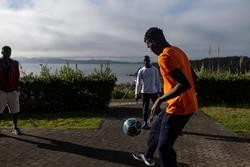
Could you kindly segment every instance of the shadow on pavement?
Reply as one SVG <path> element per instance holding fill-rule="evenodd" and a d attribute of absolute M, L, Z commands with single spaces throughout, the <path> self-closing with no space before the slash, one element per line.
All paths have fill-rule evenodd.
<path fill-rule="evenodd" d="M 129 152 L 120 151 L 107 149 L 97 148 L 86 146 L 81 145 L 63 141 L 42 137 L 33 135 L 25 134 L 21 135 L 24 136 L 41 139 L 46 140 L 50 142 L 49 144 L 47 143 L 38 142 L 33 140 L 24 139 L 19 137 L 8 136 L 6 135 L 2 135 L 2 137 L 6 137 L 25 142 L 33 144 L 40 148 L 55 151 L 57 151 L 69 153 L 76 154 L 88 157 L 95 159 L 121 164 L 133 166 L 144 167 L 144 163 L 134 160 Z"/>
<path fill-rule="evenodd" d="M 219 140 L 233 142 L 246 143 L 250 143 L 250 139 L 248 138 L 244 138 L 229 136 L 216 135 L 210 134 L 206 134 L 194 132 L 183 131 L 182 135 L 183 134 L 190 135 L 203 136 L 208 138 L 206 139 L 215 140 Z"/>
<path fill-rule="evenodd" d="M 1 134 L 1 137 L 6 137 L 36 145 L 40 148 L 55 151 L 64 152 L 73 154 L 77 154 L 83 156 L 95 159 L 100 160 L 106 161 L 114 163 L 126 165 L 138 167 L 145 167 L 144 163 L 133 159 L 130 152 L 120 151 L 107 149 L 97 148 L 87 146 L 83 146 L 81 145 L 68 142 L 62 141 L 57 140 L 44 137 L 37 136 L 28 134 L 22 134 L 22 136 L 30 137 L 45 140 L 51 142 L 48 144 L 49 143 L 44 143 L 32 140 L 25 139 L 21 138 L 21 136 L 17 137 Z M 190 165 L 183 163 L 178 163 L 178 167 L 187 167 Z M 159 160 L 160 159 L 156 158 L 156 163 L 155 167 L 159 167 Z"/>

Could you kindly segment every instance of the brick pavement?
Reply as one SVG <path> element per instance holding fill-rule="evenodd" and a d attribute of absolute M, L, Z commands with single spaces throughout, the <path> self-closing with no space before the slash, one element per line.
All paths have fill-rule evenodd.
<path fill-rule="evenodd" d="M 141 114 L 140 109 L 140 105 L 131 103 L 121 104 L 117 103 L 111 106 L 113 108 L 104 120 L 102 125 L 99 129 L 91 130 L 35 129 L 23 129 L 24 136 L 16 136 L 11 134 L 9 129 L 1 129 L 0 140 L 0 167 L 129 167 L 127 166 L 141 167 L 145 166 L 144 163 L 133 160 L 130 154 L 133 151 L 143 151 L 147 140 L 148 131 L 143 131 L 138 137 L 129 137 L 123 134 L 121 127 L 123 122 L 126 118 L 133 117 L 140 118 Z M 250 167 L 250 139 L 240 137 L 215 122 L 202 113 L 199 113 L 194 115 L 184 130 L 182 135 L 178 138 L 175 146 L 177 151 L 178 163 L 180 167 Z"/>

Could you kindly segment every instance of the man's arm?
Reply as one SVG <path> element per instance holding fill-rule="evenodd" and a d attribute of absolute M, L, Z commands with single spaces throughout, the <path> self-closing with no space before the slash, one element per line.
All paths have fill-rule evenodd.
<path fill-rule="evenodd" d="M 135 99 L 138 100 L 140 95 L 141 87 L 141 70 L 139 70 L 137 74 L 137 77 L 135 87 Z"/>
<path fill-rule="evenodd" d="M 180 95 L 187 90 L 191 88 L 191 86 L 185 75 L 184 75 L 180 69 L 176 69 L 170 72 L 170 76 L 171 76 L 173 80 L 175 80 L 177 84 L 176 85 L 174 88 L 167 93 L 158 98 L 151 109 L 150 122 L 152 121 L 154 114 L 159 108 L 161 103 L 168 100 L 176 97 Z"/>
<path fill-rule="evenodd" d="M 160 94 L 158 96 L 162 95 L 161 94 L 162 89 L 161 86 L 161 82 L 158 69 L 156 68 L 155 67 L 155 72 L 156 78 L 155 76 L 156 82 L 157 93 Z"/>
<path fill-rule="evenodd" d="M 16 74 L 17 78 L 17 91 L 20 92 L 20 76 L 19 63 L 17 62 Z"/>
<path fill-rule="evenodd" d="M 161 90 L 161 85 L 160 81 L 159 72 L 157 68 L 155 66 L 155 76 L 156 82 L 155 80 L 157 91 L 160 92 Z"/>
<path fill-rule="evenodd" d="M 180 69 L 176 69 L 170 72 L 170 76 L 177 82 L 176 86 L 166 94 L 162 96 L 159 98 L 160 102 L 166 101 L 170 99 L 174 98 L 178 96 L 190 88 L 191 88 L 191 86 L 185 75 L 182 73 Z"/>

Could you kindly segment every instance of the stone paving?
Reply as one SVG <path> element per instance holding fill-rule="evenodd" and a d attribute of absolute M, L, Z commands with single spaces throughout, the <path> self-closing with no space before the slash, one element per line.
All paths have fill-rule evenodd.
<path fill-rule="evenodd" d="M 130 103 L 118 103 L 111 105 L 112 109 L 104 120 L 100 128 L 93 130 L 85 130 L 41 129 L 22 129 L 23 135 L 17 136 L 10 133 L 10 129 L 1 129 L 0 140 L 0 167 L 126 167 L 130 166 L 135 167 L 145 167 L 144 163 L 134 160 L 131 156 L 131 152 L 136 151 L 144 151 L 147 137 L 149 131 L 144 131 L 139 135 L 135 137 L 126 136 L 122 131 L 122 126 L 123 122 L 126 118 L 133 117 L 140 119 L 141 115 L 140 104 Z M 178 162 L 178 167 L 250 167 L 250 139 L 241 137 L 223 127 L 202 113 L 198 113 L 194 115 L 185 128 L 181 136 L 177 139 L 175 147 L 177 152 Z M 158 161 L 158 156 L 156 152 L 156 161 Z M 155 166 L 159 166 L 158 162 Z"/>

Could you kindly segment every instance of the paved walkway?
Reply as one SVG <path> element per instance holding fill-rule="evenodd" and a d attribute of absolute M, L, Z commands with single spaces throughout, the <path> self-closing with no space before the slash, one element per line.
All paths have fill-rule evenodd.
<path fill-rule="evenodd" d="M 10 129 L 1 129 L 0 142 L 0 167 L 126 167 L 130 166 L 137 167 L 141 167 L 145 166 L 142 162 L 138 162 L 131 157 L 130 153 L 134 151 L 143 151 L 147 140 L 148 131 L 143 131 L 138 137 L 129 137 L 123 134 L 121 127 L 124 120 L 130 117 L 136 117 L 141 118 L 140 105 L 132 103 L 123 104 L 117 103 L 112 105 L 112 109 L 100 128 L 96 130 L 67 130 L 23 129 L 24 135 L 20 136 L 11 135 Z M 250 167 L 250 139 L 240 137 L 216 123 L 203 114 L 199 113 L 193 116 L 191 120 L 185 128 L 183 133 L 178 139 L 175 146 L 177 151 L 178 163 L 180 167 Z M 156 160 L 158 155 L 156 153 Z"/>

